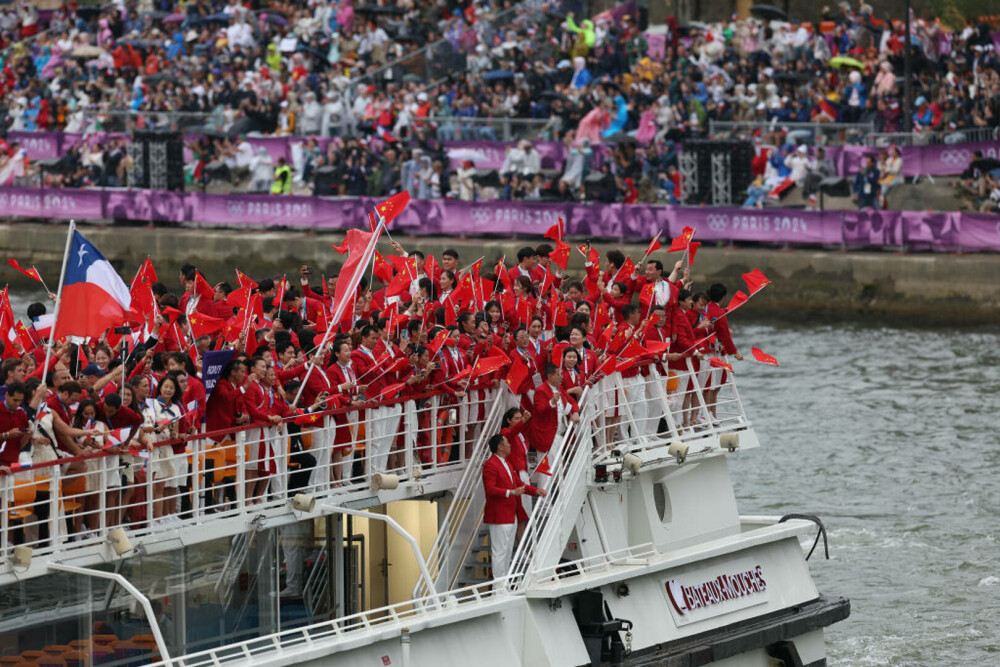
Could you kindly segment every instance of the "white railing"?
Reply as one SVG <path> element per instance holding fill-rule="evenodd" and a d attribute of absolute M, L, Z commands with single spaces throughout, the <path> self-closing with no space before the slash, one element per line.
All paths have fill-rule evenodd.
<path fill-rule="evenodd" d="M 289 630 L 180 657 L 153 664 L 187 667 L 215 666 L 242 663 L 280 654 L 286 659 L 297 649 L 307 649 L 321 643 L 324 653 L 331 654 L 350 642 L 356 641 L 362 635 L 391 630 L 397 637 L 404 624 L 414 625 L 416 621 L 446 615 L 457 609 L 470 605 L 479 606 L 506 597 L 505 589 L 514 586 L 513 577 L 507 577 L 496 582 L 479 584 L 452 591 L 435 594 L 296 629 Z"/>
<path fill-rule="evenodd" d="M 11 571 L 11 547 L 21 544 L 33 548 L 33 568 L 27 575 L 44 574 L 44 561 L 91 553 L 108 553 L 108 534 L 113 528 L 124 527 L 134 547 L 176 537 L 178 530 L 189 528 L 185 543 L 212 540 L 221 535 L 195 528 L 226 518 L 243 518 L 246 528 L 270 516 L 291 511 L 287 503 L 291 492 L 312 493 L 318 500 L 336 498 L 338 502 L 375 497 L 371 479 L 376 472 L 396 475 L 401 484 L 421 482 L 441 473 L 460 473 L 479 435 L 496 389 L 470 390 L 463 399 L 437 393 L 415 400 L 382 403 L 379 408 L 343 409 L 324 413 L 315 424 L 300 426 L 303 449 L 316 464 L 308 470 L 309 458 L 291 450 L 287 424 L 264 429 L 259 425 L 244 427 L 230 436 L 207 434 L 175 441 L 177 454 L 171 443 L 157 443 L 153 449 L 134 449 L 116 456 L 106 452 L 41 464 L 17 466 L 13 475 L 0 476 L 0 574 Z M 260 468 L 274 470 L 269 476 L 256 477 Z M 130 480 L 124 487 L 117 486 L 123 474 Z M 336 443 L 338 431 L 347 444 Z"/>
<path fill-rule="evenodd" d="M 497 392 L 492 401 L 492 407 L 484 422 L 461 480 L 456 487 L 447 512 L 426 561 L 437 588 L 442 591 L 451 588 L 480 525 L 485 499 L 482 487 L 481 474 L 482 467 L 489 455 L 486 443 L 491 435 L 499 432 L 505 404 Z M 414 589 L 414 597 L 418 598 L 430 593 L 422 579 L 418 579 Z"/>

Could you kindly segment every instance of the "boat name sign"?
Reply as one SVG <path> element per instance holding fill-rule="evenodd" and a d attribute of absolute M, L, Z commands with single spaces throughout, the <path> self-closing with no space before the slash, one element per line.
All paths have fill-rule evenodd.
<path fill-rule="evenodd" d="M 683 583 L 675 579 L 665 580 L 663 584 L 670 604 L 672 614 L 678 626 L 766 602 L 766 596 L 761 596 L 768 588 L 760 565 L 755 565 L 744 570 L 730 574 L 722 574 L 690 584 Z"/>

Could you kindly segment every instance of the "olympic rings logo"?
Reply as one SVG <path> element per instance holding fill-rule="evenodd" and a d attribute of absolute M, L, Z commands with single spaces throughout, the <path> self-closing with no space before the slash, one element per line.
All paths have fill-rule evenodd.
<path fill-rule="evenodd" d="M 485 224 L 489 223 L 493 216 L 490 210 L 486 208 L 478 207 L 480 208 L 473 208 L 470 215 L 477 224 Z"/>
<path fill-rule="evenodd" d="M 967 163 L 970 158 L 969 150 L 961 149 L 956 150 L 946 150 L 942 151 L 939 157 L 939 160 L 946 165 L 953 166 L 961 165 Z"/>
<path fill-rule="evenodd" d="M 707 216 L 707 223 L 710 229 L 715 232 L 723 232 L 727 230 L 729 226 L 729 216 L 724 214 L 711 214 Z"/>

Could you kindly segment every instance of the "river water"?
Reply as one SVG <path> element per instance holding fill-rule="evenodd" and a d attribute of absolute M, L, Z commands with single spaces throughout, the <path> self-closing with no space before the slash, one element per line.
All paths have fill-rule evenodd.
<path fill-rule="evenodd" d="M 752 344 L 779 358 L 780 368 L 745 362 L 736 366 L 738 387 L 763 447 L 731 461 L 741 514 L 805 512 L 820 515 L 828 529 L 831 561 L 823 560 L 821 544 L 809 564 L 819 591 L 851 598 L 852 616 L 826 631 L 830 665 L 1000 665 L 1000 465 L 997 412 L 1000 407 L 1000 331 L 908 330 L 847 324 L 832 326 L 736 326 L 736 342 L 747 357 Z"/>
<path fill-rule="evenodd" d="M 910 330 L 847 324 L 828 326 L 740 324 L 734 321 L 736 341 L 748 358 L 751 344 L 779 358 L 780 368 L 745 361 L 735 367 L 740 394 L 763 446 L 730 460 L 741 514 L 811 513 L 822 517 L 828 530 L 831 560 L 823 560 L 821 544 L 809 563 L 819 591 L 851 598 L 852 616 L 827 630 L 828 664 L 845 666 L 1000 665 L 1000 446 L 996 416 L 1000 402 L 1000 331 Z M 28 299 L 12 297 L 15 313 L 23 318 Z"/>

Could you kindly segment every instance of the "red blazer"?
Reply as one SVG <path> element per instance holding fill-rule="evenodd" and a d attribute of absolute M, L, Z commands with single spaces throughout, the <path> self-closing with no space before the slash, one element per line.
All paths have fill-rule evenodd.
<path fill-rule="evenodd" d="M 222 430 L 236 425 L 236 419 L 239 414 L 245 411 L 243 393 L 241 389 L 235 386 L 227 379 L 219 379 L 209 397 L 206 410 L 206 427 L 208 431 Z"/>
<path fill-rule="evenodd" d="M 388 367 L 388 360 L 375 370 L 378 357 L 373 349 L 370 354 L 360 347 L 352 351 L 351 357 L 353 370 L 359 385 L 368 385 L 365 393 L 366 397 L 377 396 L 386 385 L 385 376 L 379 377 L 382 372 Z"/>
<path fill-rule="evenodd" d="M 516 520 L 517 506 L 520 502 L 518 497 L 507 493 L 521 486 L 520 481 L 512 467 L 504 465 L 503 461 L 496 455 L 492 455 L 484 464 L 482 474 L 486 503 L 484 511 L 483 522 L 487 524 L 513 524 Z M 524 491 L 530 495 L 538 495 L 538 489 L 527 484 Z"/>
<path fill-rule="evenodd" d="M 716 303 L 710 302 L 707 307 L 706 315 L 710 318 L 715 319 L 714 324 L 714 331 L 724 354 L 729 355 L 736 355 L 737 349 L 732 340 L 726 315 L 726 310 Z"/>
<path fill-rule="evenodd" d="M 532 415 L 527 428 L 529 440 L 533 449 L 542 452 L 548 452 L 551 448 L 558 428 L 558 413 L 556 408 L 549 404 L 555 393 L 547 381 L 543 381 L 535 390 L 533 402 Z M 559 391 L 563 400 L 571 405 L 573 412 L 578 412 L 579 408 L 575 400 L 560 386 Z"/>
<path fill-rule="evenodd" d="M 501 430 L 501 435 L 506 437 L 511 447 L 511 451 L 506 460 L 510 468 L 516 473 L 519 471 L 527 471 L 527 459 L 528 443 L 524 433 L 528 423 L 522 420 L 518 426 L 514 427 L 509 427 Z"/>

